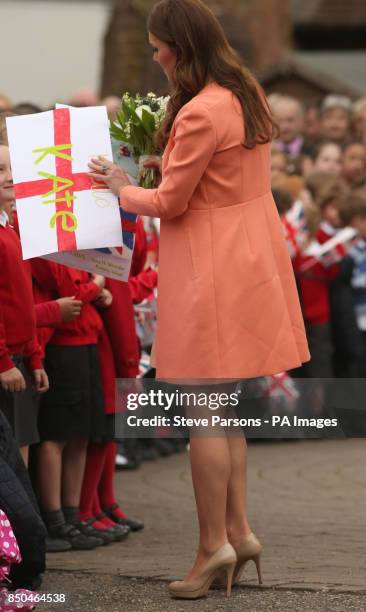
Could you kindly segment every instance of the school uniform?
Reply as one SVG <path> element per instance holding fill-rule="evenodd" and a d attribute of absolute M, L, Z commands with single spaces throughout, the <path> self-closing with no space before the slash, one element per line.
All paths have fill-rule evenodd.
<path fill-rule="evenodd" d="M 139 367 L 140 348 L 136 332 L 133 304 L 133 298 L 137 299 L 143 294 L 150 293 L 150 287 L 154 280 L 154 275 L 149 272 L 144 275 L 144 280 L 140 283 L 133 279 L 142 273 L 146 261 L 147 247 L 146 237 L 142 219 L 138 218 L 130 276 L 128 284 L 114 279 L 107 279 L 106 286 L 112 293 L 113 301 L 110 307 L 102 311 L 103 322 L 107 332 L 113 355 L 115 371 L 116 376 L 120 378 L 134 378 L 138 375 Z"/>
<path fill-rule="evenodd" d="M 0 216 L 0 372 L 4 372 L 14 367 L 18 368 L 22 373 L 27 384 L 26 392 L 19 393 L 12 393 L 0 390 L 0 406 L 8 419 L 12 428 L 13 434 L 19 446 L 23 446 L 38 442 L 36 393 L 32 389 L 33 380 L 31 374 L 33 370 L 43 368 L 40 348 L 36 336 L 35 319 L 30 268 L 28 263 L 22 260 L 21 245 L 17 234 L 9 224 L 7 214 L 2 212 Z"/>
<path fill-rule="evenodd" d="M 41 350 L 41 358 L 44 359 L 44 353 L 45 347 L 53 332 L 53 328 L 62 323 L 60 306 L 53 298 L 52 293 L 43 286 L 34 281 L 32 273 L 32 258 L 23 263 L 30 268 L 32 279 L 32 288 L 35 313 L 36 333 Z M 14 211 L 12 217 L 12 226 L 20 240 L 20 232 L 17 211 Z"/>
<path fill-rule="evenodd" d="M 312 259 L 311 248 L 305 252 L 299 253 L 293 260 L 293 264 L 300 296 L 308 343 L 311 356 L 311 361 L 305 364 L 300 370 L 296 370 L 296 376 L 300 376 L 320 378 L 329 378 L 333 377 L 332 358 L 333 351 L 330 324 L 330 296 L 329 291 L 330 283 L 339 275 L 339 268 L 335 264 L 327 268 L 319 261 L 306 271 L 300 269 Z"/>
<path fill-rule="evenodd" d="M 100 289 L 91 281 L 88 273 L 41 259 L 35 259 L 32 263 L 32 271 L 35 282 L 44 287 L 54 299 L 61 297 L 73 296 L 83 302 L 80 316 L 72 321 L 62 323 L 55 328 L 45 350 L 45 364 L 50 380 L 50 389 L 41 399 L 39 426 L 41 440 L 65 440 L 81 438 L 92 439 L 104 430 L 105 424 L 103 406 L 103 398 L 97 348 L 98 337 L 102 327 L 102 321 L 92 303 L 100 293 Z"/>
<path fill-rule="evenodd" d="M 33 282 L 33 295 L 35 304 L 36 326 L 37 338 L 41 348 L 42 359 L 44 359 L 46 346 L 51 339 L 55 329 L 62 324 L 61 309 L 59 303 L 50 296 L 48 292 L 44 291 L 37 283 Z"/>
<path fill-rule="evenodd" d="M 358 327 L 354 304 L 354 298 L 351 283 L 355 265 L 353 259 L 348 255 L 344 246 L 340 244 L 336 248 L 341 261 L 337 264 L 338 274 L 330 283 L 329 287 L 331 332 L 333 345 L 333 365 L 335 376 L 340 378 L 355 377 L 361 377 L 366 359 L 362 334 Z M 328 223 L 323 221 L 320 225 L 317 235 L 318 243 L 323 244 L 332 238 L 339 231 Z"/>
<path fill-rule="evenodd" d="M 128 282 L 132 300 L 133 304 L 138 304 L 152 295 L 154 290 L 157 286 L 158 278 L 158 274 L 156 270 L 150 267 L 135 276 L 131 276 Z"/>

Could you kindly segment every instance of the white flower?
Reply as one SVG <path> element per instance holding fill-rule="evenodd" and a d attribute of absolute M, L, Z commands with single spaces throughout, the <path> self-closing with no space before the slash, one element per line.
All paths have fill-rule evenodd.
<path fill-rule="evenodd" d="M 132 132 L 131 127 L 132 129 L 131 123 L 129 120 L 125 125 L 124 127 L 126 136 L 128 139 L 131 138 Z"/>
<path fill-rule="evenodd" d="M 128 103 L 131 99 L 131 95 L 127 92 L 128 93 L 124 93 L 122 97 L 122 101 L 126 102 Z"/>
<path fill-rule="evenodd" d="M 141 105 L 136 108 L 135 111 L 139 118 L 142 119 L 142 115 L 143 109 L 151 114 L 152 114 L 151 108 L 147 105 Z"/>

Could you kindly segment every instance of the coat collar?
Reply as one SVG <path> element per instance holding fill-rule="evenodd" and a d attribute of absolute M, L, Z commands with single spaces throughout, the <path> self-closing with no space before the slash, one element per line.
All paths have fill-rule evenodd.
<path fill-rule="evenodd" d="M 167 165 L 170 153 L 173 147 L 174 138 L 175 130 L 175 122 L 174 120 L 172 127 L 167 144 L 164 151 L 162 159 L 162 170 L 164 171 Z M 209 83 L 199 91 L 196 97 L 201 95 L 209 89 L 213 87 L 221 87 L 215 82 L 213 81 Z"/>

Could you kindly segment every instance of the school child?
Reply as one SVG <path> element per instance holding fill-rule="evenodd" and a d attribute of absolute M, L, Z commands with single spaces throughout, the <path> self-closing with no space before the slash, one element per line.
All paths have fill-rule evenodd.
<path fill-rule="evenodd" d="M 342 175 L 349 185 L 353 187 L 363 179 L 365 179 L 366 171 L 366 149 L 364 144 L 360 141 L 352 141 L 343 146 L 342 165 Z"/>
<path fill-rule="evenodd" d="M 344 223 L 356 229 L 360 238 L 354 246 L 350 250 L 349 254 L 353 264 L 350 276 L 350 281 L 357 325 L 358 330 L 361 335 L 364 351 L 359 353 L 359 361 L 355 376 L 362 377 L 366 377 L 366 274 L 366 190 L 355 190 L 348 199 L 347 205 L 341 214 Z"/>
<path fill-rule="evenodd" d="M 24 461 L 27 457 L 27 445 L 38 440 L 37 419 L 37 412 L 32 396 L 32 384 L 37 392 L 45 391 L 48 387 L 48 380 L 42 365 L 39 346 L 36 337 L 30 270 L 22 260 L 20 242 L 16 233 L 9 224 L 4 208 L 10 210 L 14 197 L 8 147 L 0 144 L 0 353 L 0 505 L 11 521 L 19 544 L 23 559 L 21 564 L 13 567 L 10 576 L 14 587 L 38 588 L 41 574 L 45 568 L 45 530 L 34 495 Z M 23 453 L 23 458 L 18 449 L 19 445 Z"/>
<path fill-rule="evenodd" d="M 48 530 L 47 546 L 49 551 L 73 549 L 90 549 L 103 544 L 102 539 L 95 537 L 91 529 L 87 535 L 78 529 L 80 495 L 85 465 L 88 441 L 104 431 L 105 421 L 103 407 L 103 399 L 97 350 L 98 337 L 102 327 L 102 321 L 92 303 L 98 298 L 104 288 L 105 280 L 100 276 L 91 277 L 88 273 L 41 259 L 35 259 L 32 263 L 33 277 L 38 284 L 48 290 L 54 299 L 72 296 L 83 303 L 79 317 L 56 327 L 46 347 L 45 360 L 51 383 L 50 391 L 42 398 L 39 417 L 39 427 L 41 442 L 38 454 L 38 492 L 42 514 Z"/>
<path fill-rule="evenodd" d="M 333 270 L 339 270 L 329 285 L 330 320 L 333 350 L 332 362 L 334 375 L 340 378 L 357 377 L 361 376 L 360 369 L 360 364 L 363 360 L 364 348 L 360 332 L 358 328 L 354 307 L 351 285 L 351 280 L 354 264 L 348 252 L 349 248 L 347 244 L 339 244 L 328 257 L 329 262 L 333 260 Z M 318 243 L 323 244 L 335 236 L 343 226 L 351 192 L 342 178 L 329 177 L 316 189 L 316 200 L 321 213 L 321 221 L 317 233 Z"/>
<path fill-rule="evenodd" d="M 318 260 L 316 255 L 319 244 L 316 237 L 321 218 L 320 213 L 316 208 L 305 208 L 306 222 L 309 234 L 308 240 L 303 249 L 293 260 L 294 269 L 297 280 L 311 358 L 310 362 L 304 365 L 295 375 L 310 378 L 331 378 L 333 374 L 332 365 L 332 344 L 330 322 L 330 304 L 329 287 L 330 283 L 338 274 L 337 266 L 326 266 Z"/>
<path fill-rule="evenodd" d="M 48 388 L 48 379 L 42 364 L 39 345 L 36 336 L 35 319 L 30 268 L 28 263 L 22 260 L 20 241 L 15 231 L 10 225 L 4 208 L 14 202 L 14 196 L 8 147 L 0 144 L 0 265 L 1 269 L 0 282 L 0 406 L 9 421 L 25 462 L 27 462 L 29 445 L 38 442 L 37 415 L 38 409 L 35 394 L 45 392 Z"/>
<path fill-rule="evenodd" d="M 312 172 L 322 172 L 336 176 L 340 176 L 342 168 L 342 148 L 338 143 L 330 141 L 324 141 L 317 145 L 314 151 L 312 158 L 313 159 Z"/>
<path fill-rule="evenodd" d="M 52 335 L 55 328 L 62 324 L 62 322 L 68 322 L 80 315 L 82 304 L 81 300 L 76 300 L 74 296 L 53 299 L 53 294 L 43 286 L 40 285 L 32 275 L 32 284 L 37 338 L 40 346 L 42 359 L 44 359 L 45 353 L 45 347 Z M 7 210 L 10 224 L 14 229 L 19 237 L 20 235 L 17 212 L 13 206 L 9 206 Z M 29 262 L 31 271 L 32 271 L 32 258 Z"/>
<path fill-rule="evenodd" d="M 110 329 L 108 334 L 105 325 L 99 337 L 98 347 L 103 389 L 104 405 L 106 416 L 106 425 L 105 432 L 89 444 L 80 503 L 80 517 L 83 525 L 90 526 L 96 530 L 96 534 L 107 543 L 114 540 L 123 541 L 131 530 L 136 531 L 143 528 L 143 524 L 139 521 L 128 518 L 117 502 L 114 487 L 116 448 L 115 420 L 116 416 L 115 393 L 116 368 L 112 349 L 109 339 Z M 126 285 L 117 281 L 111 283 L 117 286 L 112 297 L 116 296 L 115 319 L 119 325 L 123 326 L 123 305 L 118 298 L 118 285 Z M 120 354 L 124 353 L 124 348 L 121 344 L 119 350 Z M 81 527 L 82 531 L 87 527 Z"/>
<path fill-rule="evenodd" d="M 116 500 L 114 485 L 115 467 L 117 450 L 115 426 L 116 411 L 115 398 L 115 378 L 135 378 L 138 372 L 139 348 L 135 328 L 130 284 L 107 278 L 104 293 L 97 301 L 104 325 L 99 338 L 98 347 L 107 425 L 105 433 L 100 439 L 89 444 L 80 503 L 80 517 L 83 522 L 93 528 L 108 542 L 110 536 L 119 532 L 119 540 L 124 539 L 129 531 L 137 531 L 143 528 L 143 523 L 127 516 Z M 145 276 L 142 271 L 146 258 L 146 240 L 142 219 L 138 220 L 131 272 L 140 272 L 143 276 L 140 283 L 134 283 L 133 290 L 135 296 L 148 294 L 153 278 L 149 270 Z"/>

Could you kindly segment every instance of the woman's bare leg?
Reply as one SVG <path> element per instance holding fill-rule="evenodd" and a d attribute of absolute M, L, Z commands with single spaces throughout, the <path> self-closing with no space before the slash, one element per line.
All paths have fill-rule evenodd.
<path fill-rule="evenodd" d="M 228 541 L 226 526 L 226 513 L 228 485 L 231 471 L 230 462 L 231 461 L 228 442 L 225 436 L 215 438 L 192 435 L 190 441 L 190 455 L 192 478 L 197 510 L 199 527 L 199 546 L 195 563 L 188 577 L 188 579 L 198 574 L 209 558 L 215 551 Z"/>
<path fill-rule="evenodd" d="M 226 525 L 229 540 L 234 547 L 240 543 L 245 538 L 250 535 L 251 531 L 248 521 L 247 514 L 247 444 L 244 436 L 235 435 L 227 438 L 229 447 L 231 470 L 228 486 L 227 496 Z"/>

